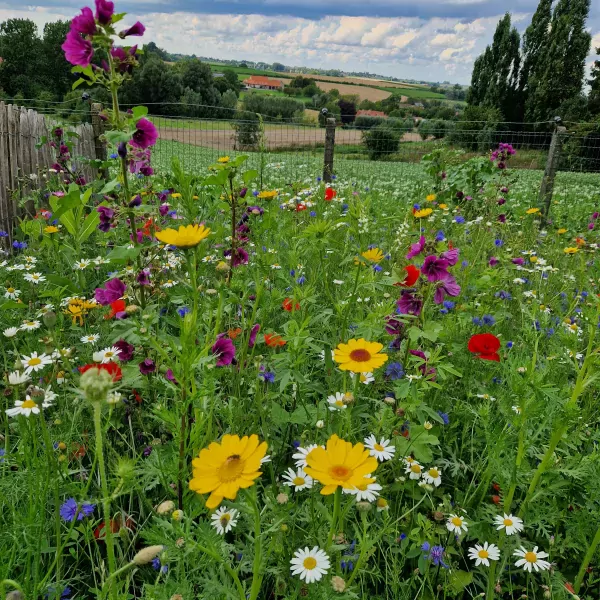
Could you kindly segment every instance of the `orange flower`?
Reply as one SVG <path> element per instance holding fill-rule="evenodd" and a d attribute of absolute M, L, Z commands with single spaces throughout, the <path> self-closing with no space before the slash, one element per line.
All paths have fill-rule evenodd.
<path fill-rule="evenodd" d="M 234 329 L 229 329 L 228 331 L 228 335 L 230 339 L 235 339 L 242 333 L 242 329 L 240 328 L 236 328 Z"/>
<path fill-rule="evenodd" d="M 287 298 L 282 302 L 282 307 L 285 311 L 290 312 L 294 310 L 300 310 L 300 305 L 299 303 L 293 304 L 293 300 L 289 298 Z"/>
<path fill-rule="evenodd" d="M 575 240 L 576 244 L 579 246 L 585 246 L 586 243 L 584 239 L 580 237 L 576 237 Z"/>
<path fill-rule="evenodd" d="M 265 334 L 264 339 L 266 344 L 270 347 L 279 347 L 283 346 L 287 343 L 280 335 L 276 334 Z"/>
<path fill-rule="evenodd" d="M 126 308 L 126 304 L 124 300 L 120 299 L 115 301 L 110 304 L 111 312 L 104 316 L 105 319 L 111 319 L 115 317 L 119 313 L 124 312 Z"/>

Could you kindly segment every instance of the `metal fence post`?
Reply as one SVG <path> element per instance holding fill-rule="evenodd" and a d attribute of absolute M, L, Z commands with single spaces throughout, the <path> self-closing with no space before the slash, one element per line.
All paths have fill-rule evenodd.
<path fill-rule="evenodd" d="M 332 181 L 334 157 L 335 138 L 336 130 L 336 118 L 327 118 L 325 139 L 324 158 L 323 178 L 324 182 L 329 183 Z"/>
<path fill-rule="evenodd" d="M 554 182 L 559 163 L 563 138 L 566 133 L 566 127 L 557 124 L 553 133 L 544 174 L 541 183 L 538 202 L 542 207 L 543 222 L 547 222 L 553 195 Z"/>
<path fill-rule="evenodd" d="M 95 156 L 96 160 L 107 161 L 107 154 L 106 147 L 101 138 L 104 132 L 104 121 L 99 117 L 102 109 L 102 103 L 91 103 L 91 115 L 93 132 Z M 99 173 L 102 178 L 107 178 L 108 174 L 107 169 L 99 169 Z"/>

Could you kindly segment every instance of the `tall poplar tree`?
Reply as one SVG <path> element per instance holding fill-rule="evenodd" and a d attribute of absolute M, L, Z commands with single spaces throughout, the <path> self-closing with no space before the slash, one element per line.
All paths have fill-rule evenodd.
<path fill-rule="evenodd" d="M 600 115 L 600 58 L 594 62 L 591 73 L 591 77 L 588 81 L 590 88 L 590 92 L 588 98 L 588 107 L 590 112 L 594 115 Z M 596 49 L 596 54 L 600 56 L 600 47 Z"/>

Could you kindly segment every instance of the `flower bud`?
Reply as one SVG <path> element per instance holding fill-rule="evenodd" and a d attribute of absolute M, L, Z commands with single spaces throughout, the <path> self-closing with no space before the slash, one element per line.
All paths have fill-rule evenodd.
<path fill-rule="evenodd" d="M 80 388 L 88 401 L 93 402 L 101 402 L 106 400 L 107 396 L 113 385 L 113 379 L 110 373 L 105 370 L 96 368 L 91 368 L 83 373 L 80 379 Z"/>
<path fill-rule="evenodd" d="M 346 584 L 345 580 L 341 577 L 337 576 L 333 576 L 331 580 L 331 583 L 333 590 L 339 593 L 343 593 L 344 592 L 346 588 Z"/>
<path fill-rule="evenodd" d="M 371 511 L 372 507 L 370 503 L 365 501 L 361 501 L 356 503 L 356 507 L 358 511 L 363 512 L 367 512 Z"/>
<path fill-rule="evenodd" d="M 324 428 L 324 422 L 323 420 L 319 420 L 316 422 L 316 426 L 319 430 L 320 429 Z"/>
<path fill-rule="evenodd" d="M 281 493 L 277 495 L 276 499 L 279 504 L 285 504 L 287 503 L 289 499 L 288 495 L 284 493 Z"/>
<path fill-rule="evenodd" d="M 229 271 L 230 267 L 230 266 L 227 262 L 223 261 L 220 261 L 216 266 L 216 270 L 221 272 L 225 272 Z"/>
<path fill-rule="evenodd" d="M 168 500 L 163 502 L 156 507 L 156 510 L 157 514 L 162 515 L 167 514 L 173 511 L 175 507 L 175 505 L 173 501 Z"/>
<path fill-rule="evenodd" d="M 57 320 L 57 316 L 55 312 L 51 311 L 47 311 L 49 312 L 44 313 L 42 319 L 47 328 L 53 328 L 55 325 Z"/>
<path fill-rule="evenodd" d="M 129 304 L 131 305 L 126 306 L 125 311 L 128 314 L 133 314 L 139 310 L 139 306 L 138 306 L 134 304 Z"/>
<path fill-rule="evenodd" d="M 184 515 L 184 514 L 183 510 L 175 510 L 172 514 L 172 519 L 175 521 L 180 521 L 183 519 Z"/>
<path fill-rule="evenodd" d="M 163 546 L 159 545 L 154 545 L 145 548 L 139 551 L 134 557 L 132 562 L 139 566 L 145 565 L 149 563 L 160 554 L 163 550 Z"/>

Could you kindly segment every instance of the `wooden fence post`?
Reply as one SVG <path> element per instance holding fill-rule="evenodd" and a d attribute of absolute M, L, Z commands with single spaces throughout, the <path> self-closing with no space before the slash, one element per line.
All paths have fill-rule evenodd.
<path fill-rule="evenodd" d="M 102 109 L 102 103 L 91 103 L 91 116 L 92 122 L 95 157 L 97 160 L 106 161 L 107 157 L 106 147 L 101 138 L 104 132 L 104 122 L 100 117 L 100 113 Z M 99 174 L 101 178 L 107 178 L 108 174 L 107 170 L 104 168 L 99 170 Z"/>
<path fill-rule="evenodd" d="M 325 183 L 330 183 L 332 180 L 334 157 L 335 138 L 336 130 L 336 118 L 327 118 L 326 127 L 324 158 L 323 179 Z"/>
<path fill-rule="evenodd" d="M 543 222 L 547 224 L 553 194 L 554 182 L 559 163 L 562 147 L 562 143 L 566 133 L 566 127 L 557 124 L 553 133 L 544 174 L 542 180 L 539 193 L 538 204 L 542 206 L 542 212 Z"/>

